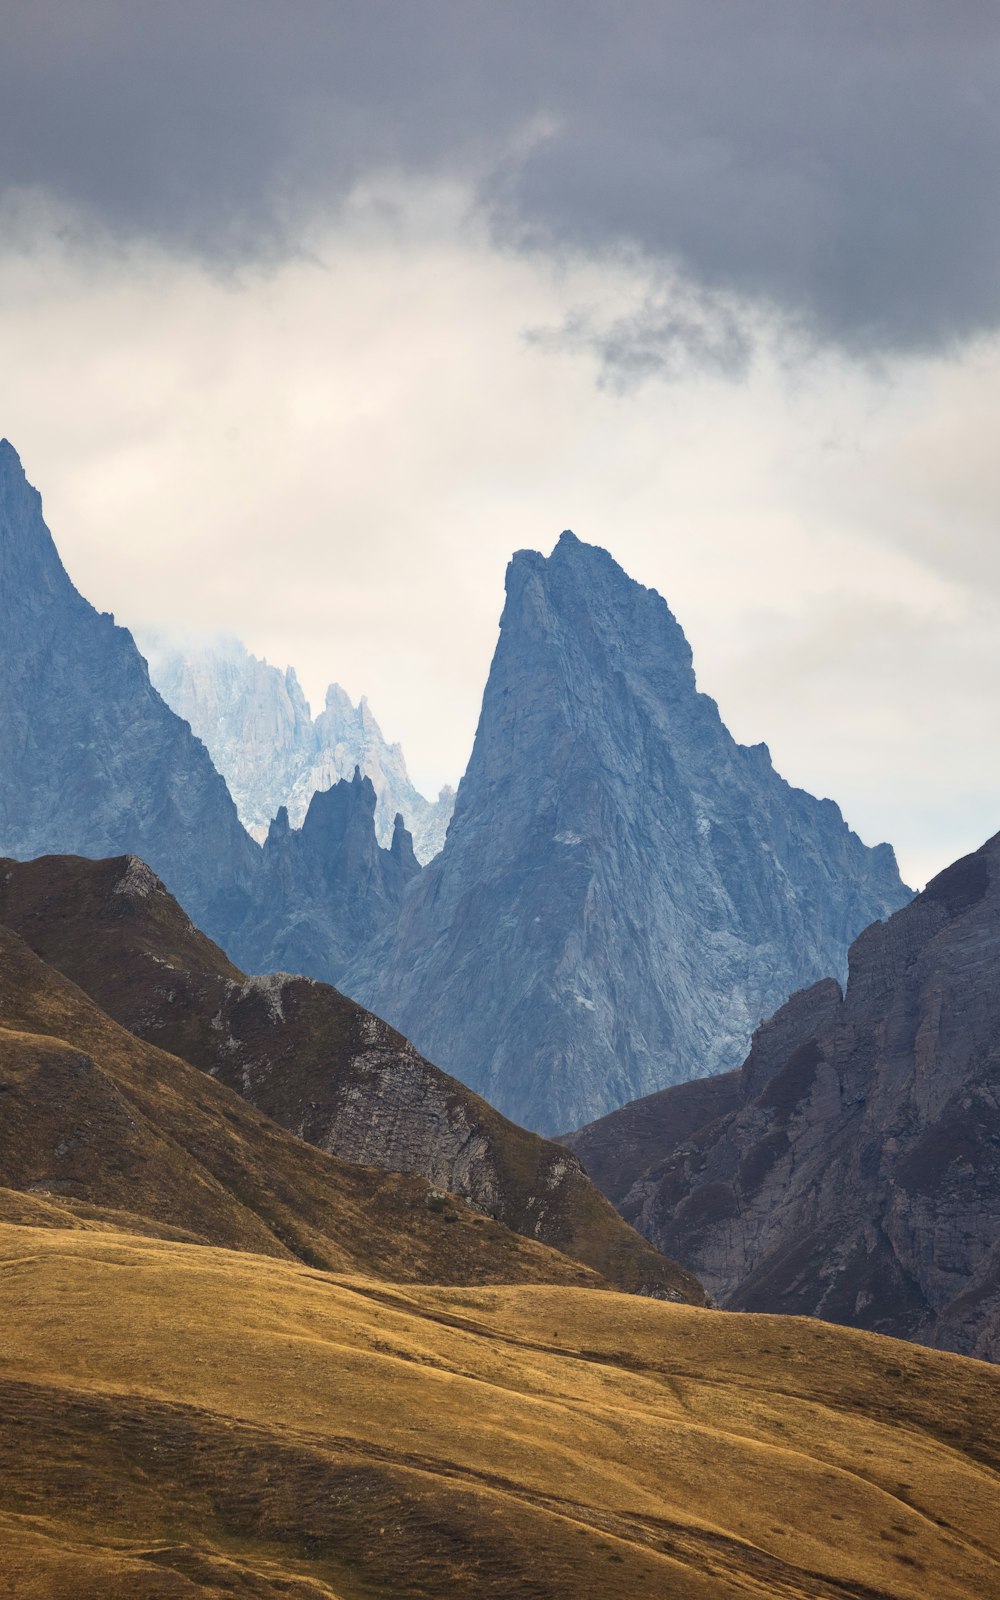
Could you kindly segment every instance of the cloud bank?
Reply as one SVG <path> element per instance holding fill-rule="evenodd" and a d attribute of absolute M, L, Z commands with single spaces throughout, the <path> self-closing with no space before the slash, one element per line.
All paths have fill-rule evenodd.
<path fill-rule="evenodd" d="M 7 14 L 0 63 L 0 144 L 7 187 L 54 196 L 88 225 L 200 255 L 226 267 L 296 251 L 305 218 L 330 217 L 359 184 L 377 173 L 467 184 L 498 239 L 510 250 L 629 255 L 670 280 L 682 276 L 718 305 L 732 296 L 798 324 L 804 334 L 867 357 L 939 350 L 997 327 L 1000 317 L 1000 19 L 991 0 L 836 0 L 622 0 L 613 7 L 597 0 L 429 0 L 394 6 L 363 0 L 211 0 L 165 5 L 156 0 L 43 0 Z M 649 364 L 684 336 L 653 298 L 646 319 Z M 645 330 L 642 317 L 605 351 L 628 367 Z"/>

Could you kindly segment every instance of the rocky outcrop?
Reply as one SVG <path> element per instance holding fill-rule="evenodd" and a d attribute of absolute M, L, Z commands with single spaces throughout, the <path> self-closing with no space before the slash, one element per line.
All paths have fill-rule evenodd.
<path fill-rule="evenodd" d="M 425 1061 L 403 1037 L 330 986 L 281 973 L 248 977 L 192 924 L 147 866 L 126 857 L 94 863 L 77 858 L 51 857 L 29 863 L 0 860 L 0 923 L 16 931 L 39 956 L 78 985 L 118 1022 L 152 1044 L 202 1068 L 286 1129 L 342 1160 L 427 1178 L 440 1192 L 460 1195 L 480 1212 L 530 1239 L 552 1245 L 599 1272 L 616 1287 L 658 1298 L 702 1300 L 701 1288 L 624 1223 L 569 1152 L 515 1126 L 462 1085 Z"/>
<path fill-rule="evenodd" d="M 376 791 L 375 828 L 379 844 L 390 847 L 396 813 L 402 813 L 418 860 L 425 863 L 441 850 L 454 803 L 454 790 L 445 786 L 436 801 L 429 801 L 412 785 L 401 746 L 385 739 L 365 697 L 355 706 L 337 683 L 329 686 L 323 711 L 313 720 L 293 667 L 282 671 L 255 657 L 236 638 L 176 639 L 146 630 L 138 636 L 153 682 L 163 697 L 203 741 L 229 787 L 242 821 L 254 837 L 263 842 L 280 807 L 284 806 L 293 829 L 302 826 L 314 794 L 350 777 L 356 765 L 372 782 Z"/>
<path fill-rule="evenodd" d="M 948 869 L 905 909 L 866 930 L 852 947 L 845 995 L 830 980 L 798 995 L 757 1032 L 745 1066 L 726 1081 L 725 1099 L 695 1128 L 683 1086 L 617 1112 L 566 1140 L 641 1231 L 695 1270 L 723 1305 L 738 1309 L 809 1314 L 994 1360 L 1000 1360 L 1000 835 Z M 628 1153 L 640 1146 L 646 1169 L 637 1174 Z"/>
<path fill-rule="evenodd" d="M 313 797 L 301 829 L 292 829 L 284 806 L 273 821 L 264 846 L 261 877 L 255 893 L 255 903 L 245 921 L 230 933 L 227 946 L 253 971 L 286 970 L 335 981 L 355 952 L 395 922 L 407 883 L 421 871 L 400 814 L 396 816 L 390 849 L 383 849 L 377 842 L 374 824 L 376 797 L 372 782 L 356 768 L 351 782 L 343 780 Z"/>
<path fill-rule="evenodd" d="M 309 1267 L 426 1283 L 559 1283 L 574 1287 L 608 1287 L 606 1281 L 567 1256 L 517 1236 L 456 1196 L 444 1197 L 421 1178 L 356 1166 L 313 1148 L 275 1125 L 245 1100 L 185 1062 L 128 1033 L 8 929 L 0 925 L 0 1056 L 3 1115 L 0 1119 L 0 1221 L 41 1229 L 140 1235 L 306 1263 Z M 119 905 L 130 902 L 139 886 L 141 874 L 129 864 Z"/>
<path fill-rule="evenodd" d="M 223 937 L 246 916 L 261 852 L 243 829 L 225 785 L 201 742 L 156 693 L 130 634 L 79 596 L 66 573 L 43 519 L 40 496 L 26 481 L 18 455 L 6 440 L 0 443 L 0 851 L 23 858 L 55 850 L 98 856 L 125 851 L 146 858 L 190 910 L 216 937 Z"/>
<path fill-rule="evenodd" d="M 412 1038 L 420 1048 L 516 1119 L 545 1131 L 569 1128 L 672 1082 L 731 1069 L 743 1059 L 754 1025 L 802 985 L 843 968 L 848 944 L 867 923 L 896 909 L 908 898 L 889 845 L 868 849 L 848 828 L 836 805 L 790 787 L 774 770 L 765 746 L 741 747 L 728 735 L 714 702 L 697 692 L 688 642 L 660 596 L 629 579 L 608 554 L 564 533 L 550 559 L 522 550 L 507 569 L 507 600 L 474 747 L 443 852 L 408 889 L 398 926 L 348 968 L 341 984 Z"/>

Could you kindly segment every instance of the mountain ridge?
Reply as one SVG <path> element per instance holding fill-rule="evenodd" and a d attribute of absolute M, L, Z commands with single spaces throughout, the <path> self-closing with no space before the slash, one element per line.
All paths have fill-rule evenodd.
<path fill-rule="evenodd" d="M 355 765 L 373 782 L 377 795 L 375 822 L 378 844 L 390 847 L 396 813 L 402 814 L 421 865 L 441 850 L 455 793 L 446 785 L 434 802 L 425 798 L 410 781 L 401 745 L 386 741 L 364 695 L 355 706 L 337 682 L 327 686 L 323 709 L 313 717 L 293 667 L 282 671 L 255 656 L 235 637 L 174 638 L 159 630 L 139 629 L 135 636 L 159 693 L 205 743 L 219 772 L 225 777 L 244 826 L 262 844 L 272 820 L 284 806 L 292 828 L 302 827 L 312 796 L 344 778 L 350 781 Z"/>
<path fill-rule="evenodd" d="M 27 863 L 0 860 L 0 924 L 15 930 L 38 956 L 73 982 L 122 1027 L 211 1075 L 289 1132 L 341 1160 L 422 1177 L 532 1241 L 544 1242 L 590 1267 L 621 1289 L 666 1297 L 702 1298 L 701 1288 L 633 1231 L 584 1175 L 577 1158 L 512 1124 L 469 1090 L 420 1057 L 409 1042 L 346 997 L 322 983 L 282 973 L 248 977 L 194 925 L 147 866 L 129 857 L 99 861 L 55 857 Z"/>
<path fill-rule="evenodd" d="M 394 849 L 382 850 L 375 836 L 372 786 L 341 781 L 314 799 L 302 827 L 262 847 L 249 837 L 204 744 L 157 693 L 131 634 L 80 596 L 67 573 L 42 514 L 41 496 L 29 484 L 16 451 L 7 441 L 0 450 L 0 826 L 0 852 L 25 859 L 56 852 L 100 858 L 124 852 L 149 862 L 199 924 L 246 964 L 268 970 L 290 958 L 321 977 L 334 977 L 355 946 L 372 939 L 393 916 L 407 878 L 417 869 L 402 829 Z"/>

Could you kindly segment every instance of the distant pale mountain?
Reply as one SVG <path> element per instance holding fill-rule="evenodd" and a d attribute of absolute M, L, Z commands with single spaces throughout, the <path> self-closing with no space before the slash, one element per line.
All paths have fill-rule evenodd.
<path fill-rule="evenodd" d="M 390 847 L 396 813 L 402 814 L 419 862 L 427 861 L 441 850 L 454 803 L 454 791 L 446 786 L 435 801 L 428 801 L 411 783 L 401 745 L 386 741 L 365 697 L 355 706 L 337 683 L 327 689 L 325 708 L 314 720 L 293 668 L 283 671 L 252 655 L 238 639 L 227 637 L 183 639 L 149 631 L 137 632 L 137 641 L 148 662 L 151 680 L 168 704 L 187 721 L 207 747 L 218 770 L 225 777 L 243 824 L 261 842 L 280 807 L 285 806 L 292 828 L 301 827 L 314 794 L 343 779 L 351 780 L 355 767 L 372 780 L 376 792 L 375 829 L 380 844 Z"/>
<path fill-rule="evenodd" d="M 463 778 L 444 850 L 408 888 L 398 923 L 346 970 L 340 984 L 412 1038 L 420 1049 L 515 1119 L 546 1133 L 572 1127 L 666 1084 L 727 1070 L 744 1059 L 753 1028 L 792 992 L 828 974 L 843 974 L 848 946 L 862 929 L 909 899 L 888 844 L 869 848 L 849 829 L 836 805 L 793 788 L 774 771 L 766 746 L 740 746 L 725 729 L 714 701 L 697 692 L 690 648 L 661 596 L 631 580 L 607 553 L 564 533 L 550 559 L 522 550 L 507 569 L 507 600 L 469 768 Z"/>
<path fill-rule="evenodd" d="M 846 992 L 830 979 L 796 995 L 758 1030 L 742 1069 L 703 1085 L 687 1083 L 629 1105 L 564 1139 L 629 1221 L 699 1275 L 723 1306 L 746 1311 L 814 1316 L 1000 1361 L 1000 835 L 947 869 L 889 921 L 869 927 L 851 947 Z"/>

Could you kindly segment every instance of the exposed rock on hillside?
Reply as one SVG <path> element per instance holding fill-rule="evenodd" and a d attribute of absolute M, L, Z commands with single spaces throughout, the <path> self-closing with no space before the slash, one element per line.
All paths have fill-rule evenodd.
<path fill-rule="evenodd" d="M 869 927 L 852 946 L 846 994 L 829 980 L 799 994 L 756 1033 L 746 1065 L 723 1081 L 719 1101 L 699 1120 L 688 1084 L 625 1108 L 566 1138 L 626 1217 L 696 1272 L 724 1305 L 735 1308 L 814 1315 L 995 1360 L 1000 1358 L 1000 835 L 949 868 L 892 919 Z"/>
<path fill-rule="evenodd" d="M 564 533 L 550 559 L 522 550 L 507 569 L 507 600 L 474 748 L 443 852 L 410 887 L 397 928 L 347 969 L 341 985 L 413 1038 L 419 1047 L 516 1119 L 545 1131 L 568 1128 L 665 1084 L 735 1067 L 744 1057 L 754 1025 L 801 985 L 842 968 L 849 943 L 873 918 L 889 914 L 908 899 L 889 845 L 868 849 L 847 827 L 836 805 L 792 788 L 774 772 L 765 746 L 741 747 L 729 736 L 714 702 L 696 691 L 690 648 L 662 598 L 628 578 L 607 553 Z"/>
<path fill-rule="evenodd" d="M 603 1283 L 597 1274 L 535 1242 L 521 1239 L 456 1198 L 441 1203 L 425 1180 L 354 1166 L 298 1141 L 242 1099 L 195 1068 L 133 1036 L 101 1011 L 82 991 L 38 957 L 9 929 L 0 927 L 0 1074 L 4 1112 L 0 1122 L 0 1219 L 34 1227 L 137 1233 L 411 1281 Z M 132 871 L 122 899 L 135 892 L 140 876 Z"/>
<path fill-rule="evenodd" d="M 584 1174 L 575 1156 L 511 1124 L 461 1084 L 438 1071 L 394 1031 L 331 987 L 281 973 L 248 979 L 197 929 L 146 866 L 128 858 L 97 862 L 61 857 L 26 863 L 0 861 L 0 921 L 17 930 L 37 954 L 76 983 L 121 1024 L 156 1045 L 203 1068 L 293 1133 L 346 1160 L 423 1176 L 439 1189 L 463 1195 L 472 1205 L 530 1239 L 543 1241 L 592 1266 L 617 1287 L 661 1297 L 702 1300 L 701 1288 L 628 1227 Z"/>

